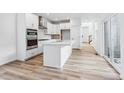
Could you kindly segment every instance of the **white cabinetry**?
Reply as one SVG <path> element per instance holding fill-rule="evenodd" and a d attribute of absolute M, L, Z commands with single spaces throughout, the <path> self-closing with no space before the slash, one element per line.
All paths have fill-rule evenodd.
<path fill-rule="evenodd" d="M 58 24 L 56 24 L 56 25 L 55 29 L 56 27 L 55 32 L 56 34 L 60 34 L 60 25 Z"/>
<path fill-rule="evenodd" d="M 60 25 L 60 29 L 70 29 L 70 23 L 61 23 Z"/>
<path fill-rule="evenodd" d="M 58 24 L 53 24 L 49 22 L 47 22 L 47 34 L 60 34 L 60 25 Z"/>
<path fill-rule="evenodd" d="M 52 27 L 52 33 L 50 34 L 55 34 L 56 32 L 56 25 L 53 24 Z"/>
<path fill-rule="evenodd" d="M 27 45 L 26 38 L 26 30 L 27 28 L 34 29 L 38 29 L 38 17 L 36 15 L 32 14 L 18 13 L 17 16 L 17 43 L 16 41 L 17 47 L 17 60 L 24 61 L 29 57 L 36 55 L 38 52 L 37 53 L 37 48 L 30 51 L 27 51 L 26 49 Z"/>
<path fill-rule="evenodd" d="M 34 29 L 38 29 L 38 16 L 35 15 L 30 13 L 26 13 L 25 16 L 26 24 L 26 28 Z"/>
<path fill-rule="evenodd" d="M 43 53 L 43 42 L 45 41 L 38 41 L 38 54 Z"/>
<path fill-rule="evenodd" d="M 52 34 L 60 34 L 60 29 L 59 24 L 53 24 Z"/>
<path fill-rule="evenodd" d="M 44 28 L 45 27 L 47 27 L 47 20 L 44 18 L 42 18 Z"/>
<path fill-rule="evenodd" d="M 33 49 L 29 50 L 26 52 L 26 57 L 27 59 L 32 57 L 33 56 L 37 55 L 38 53 L 38 48 Z"/>
<path fill-rule="evenodd" d="M 52 32 L 52 24 L 49 22 L 47 22 L 47 33 L 45 34 L 51 34 Z"/>
<path fill-rule="evenodd" d="M 44 64 L 42 65 L 46 66 L 58 68 L 62 68 L 63 66 L 70 56 L 72 52 L 72 48 L 70 42 L 66 45 L 65 43 L 64 45 L 64 41 L 63 43 L 50 43 L 52 44 L 48 43 L 44 44 L 44 51 L 43 49 L 44 53 Z M 54 52 L 54 56 L 53 54 Z"/>

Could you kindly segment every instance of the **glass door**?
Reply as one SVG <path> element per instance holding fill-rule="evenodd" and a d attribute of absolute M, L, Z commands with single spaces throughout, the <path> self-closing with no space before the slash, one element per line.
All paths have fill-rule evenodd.
<path fill-rule="evenodd" d="M 114 16 L 111 18 L 111 50 L 112 48 L 111 53 L 111 61 L 117 65 L 118 66 L 120 66 L 120 56 L 121 58 L 120 51 L 120 31 L 119 24 L 117 16 L 118 15 Z"/>
<path fill-rule="evenodd" d="M 104 45 L 105 49 L 104 53 L 106 57 L 110 59 L 111 52 L 110 49 L 111 51 L 110 47 L 111 49 L 110 44 L 110 21 L 106 21 L 104 24 Z"/>

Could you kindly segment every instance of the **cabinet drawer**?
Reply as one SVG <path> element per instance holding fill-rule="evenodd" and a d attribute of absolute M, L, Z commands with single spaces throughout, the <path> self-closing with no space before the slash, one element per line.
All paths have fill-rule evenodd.
<path fill-rule="evenodd" d="M 29 58 L 34 56 L 38 54 L 38 48 L 34 49 L 32 49 L 27 51 L 26 54 L 26 58 Z"/>

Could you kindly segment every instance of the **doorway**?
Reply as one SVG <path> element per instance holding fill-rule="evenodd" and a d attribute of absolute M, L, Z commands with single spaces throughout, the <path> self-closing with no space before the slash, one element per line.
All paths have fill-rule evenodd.
<path fill-rule="evenodd" d="M 61 30 L 61 40 L 70 40 L 70 30 L 66 29 L 68 30 L 64 29 L 66 30 Z"/>
<path fill-rule="evenodd" d="M 85 43 L 89 43 L 89 26 L 86 26 L 82 27 L 82 42 Z"/>

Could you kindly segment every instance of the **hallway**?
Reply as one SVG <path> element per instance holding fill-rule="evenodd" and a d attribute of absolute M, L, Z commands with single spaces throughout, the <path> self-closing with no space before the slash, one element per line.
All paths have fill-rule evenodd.
<path fill-rule="evenodd" d="M 99 79 L 108 80 L 115 79 L 119 79 L 119 75 L 108 62 L 105 61 L 104 58 L 100 57 L 102 56 L 96 55 L 96 53 L 95 49 L 88 44 L 85 43 L 82 48 L 81 50 L 74 50 L 72 55 L 69 60 L 71 62 L 69 63 L 75 62 L 77 63 L 73 66 L 76 66 L 74 67 L 75 69 L 77 65 L 77 72 L 80 71 L 78 72 L 82 72 L 83 76 L 81 79 L 89 79 L 93 80 L 91 79 L 95 80 L 94 79 L 98 80 Z"/>
<path fill-rule="evenodd" d="M 0 79 L 15 80 L 15 79 L 20 80 L 32 80 L 36 79 L 40 80 L 44 79 L 45 80 L 116 80 L 120 79 L 119 76 L 119 75 L 113 68 L 113 67 L 108 64 L 103 58 L 98 55 L 96 55 L 96 52 L 93 47 L 92 47 L 88 44 L 84 44 L 81 50 L 73 50 L 72 56 L 69 59 L 64 66 L 64 68 L 62 69 L 57 69 L 53 68 L 45 67 L 42 66 L 43 60 L 43 55 L 37 56 L 25 62 L 20 62 L 18 61 L 12 62 L 8 64 L 1 66 L 0 67 Z"/>

